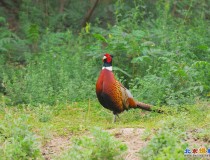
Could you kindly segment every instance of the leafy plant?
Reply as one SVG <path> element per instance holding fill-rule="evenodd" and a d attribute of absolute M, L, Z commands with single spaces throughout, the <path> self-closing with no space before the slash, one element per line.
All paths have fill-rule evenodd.
<path fill-rule="evenodd" d="M 40 122 L 46 122 L 50 121 L 53 115 L 52 110 L 54 109 L 52 108 L 53 107 L 40 105 L 36 107 L 35 110 L 37 114 L 38 118 Z"/>
<path fill-rule="evenodd" d="M 73 141 L 73 145 L 71 149 L 66 153 L 62 156 L 57 159 L 73 159 L 78 160 L 82 159 L 86 160 L 101 159 L 111 159 L 109 160 L 118 159 L 122 159 L 122 156 L 126 149 L 127 149 L 126 145 L 116 140 L 115 139 L 115 138 L 109 135 L 110 134 L 98 128 L 96 128 L 91 132 L 93 137 L 89 137 L 85 136 L 81 138 L 78 138 Z"/>
<path fill-rule="evenodd" d="M 9 159 L 21 159 L 25 160 L 30 159 L 34 159 L 41 158 L 41 155 L 37 138 L 31 130 L 31 128 L 27 123 L 27 117 L 26 115 L 22 115 L 22 116 L 18 118 L 14 118 L 12 114 L 8 113 L 4 119 L 1 123 L 0 128 L 0 153 L 2 157 L 2 158 Z"/>
<path fill-rule="evenodd" d="M 140 151 L 141 157 L 146 160 L 150 159 L 150 160 L 169 159 L 178 159 L 183 160 L 185 159 L 184 155 L 184 151 L 186 148 L 187 144 L 183 144 L 177 136 L 172 133 L 170 129 L 165 128 L 161 130 L 154 136 L 146 147 Z"/>

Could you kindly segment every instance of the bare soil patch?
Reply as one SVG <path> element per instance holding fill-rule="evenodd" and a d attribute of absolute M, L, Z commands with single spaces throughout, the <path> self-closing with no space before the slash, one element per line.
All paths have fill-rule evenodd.
<path fill-rule="evenodd" d="M 46 160 L 50 160 L 54 157 L 56 156 L 56 157 L 58 156 L 64 151 L 69 149 L 71 145 L 71 141 L 70 140 L 71 136 L 67 137 L 56 136 L 58 137 L 54 137 L 47 143 L 42 147 L 42 154 Z"/>
<path fill-rule="evenodd" d="M 122 128 L 120 129 L 112 129 L 107 131 L 111 133 L 112 135 L 113 133 L 115 137 L 120 140 L 127 145 L 128 148 L 127 153 L 125 156 L 125 160 L 140 160 L 139 154 L 138 153 L 140 149 L 146 146 L 147 142 L 143 140 L 142 139 L 142 135 L 145 130 L 146 129 L 138 128 Z"/>

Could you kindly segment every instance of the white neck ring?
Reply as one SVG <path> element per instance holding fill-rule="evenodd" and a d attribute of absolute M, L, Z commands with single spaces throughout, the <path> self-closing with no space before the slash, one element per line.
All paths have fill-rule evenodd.
<path fill-rule="evenodd" d="M 102 69 L 106 69 L 110 71 L 112 71 L 112 66 L 108 66 L 110 67 L 102 67 Z"/>

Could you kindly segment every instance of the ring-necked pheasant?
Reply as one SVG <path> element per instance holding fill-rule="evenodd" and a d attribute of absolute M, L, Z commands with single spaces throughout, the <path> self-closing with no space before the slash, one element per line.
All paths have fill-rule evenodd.
<path fill-rule="evenodd" d="M 112 111 L 113 111 L 114 117 L 114 123 L 116 120 L 116 116 L 120 113 L 126 110 L 133 108 L 138 108 L 149 111 L 153 110 L 151 108 L 152 106 L 141 102 L 135 101 L 132 95 L 128 89 L 123 86 L 120 82 L 116 80 L 112 71 L 112 60 L 113 56 L 107 53 L 105 53 L 103 59 L 103 67 L 98 78 L 96 85 L 96 91 L 97 97 L 101 105 L 106 108 Z"/>

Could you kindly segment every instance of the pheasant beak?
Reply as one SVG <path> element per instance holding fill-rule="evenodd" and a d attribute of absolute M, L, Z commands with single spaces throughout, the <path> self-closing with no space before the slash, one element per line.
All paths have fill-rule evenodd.
<path fill-rule="evenodd" d="M 108 57 L 104 56 L 103 59 L 104 60 Z"/>

